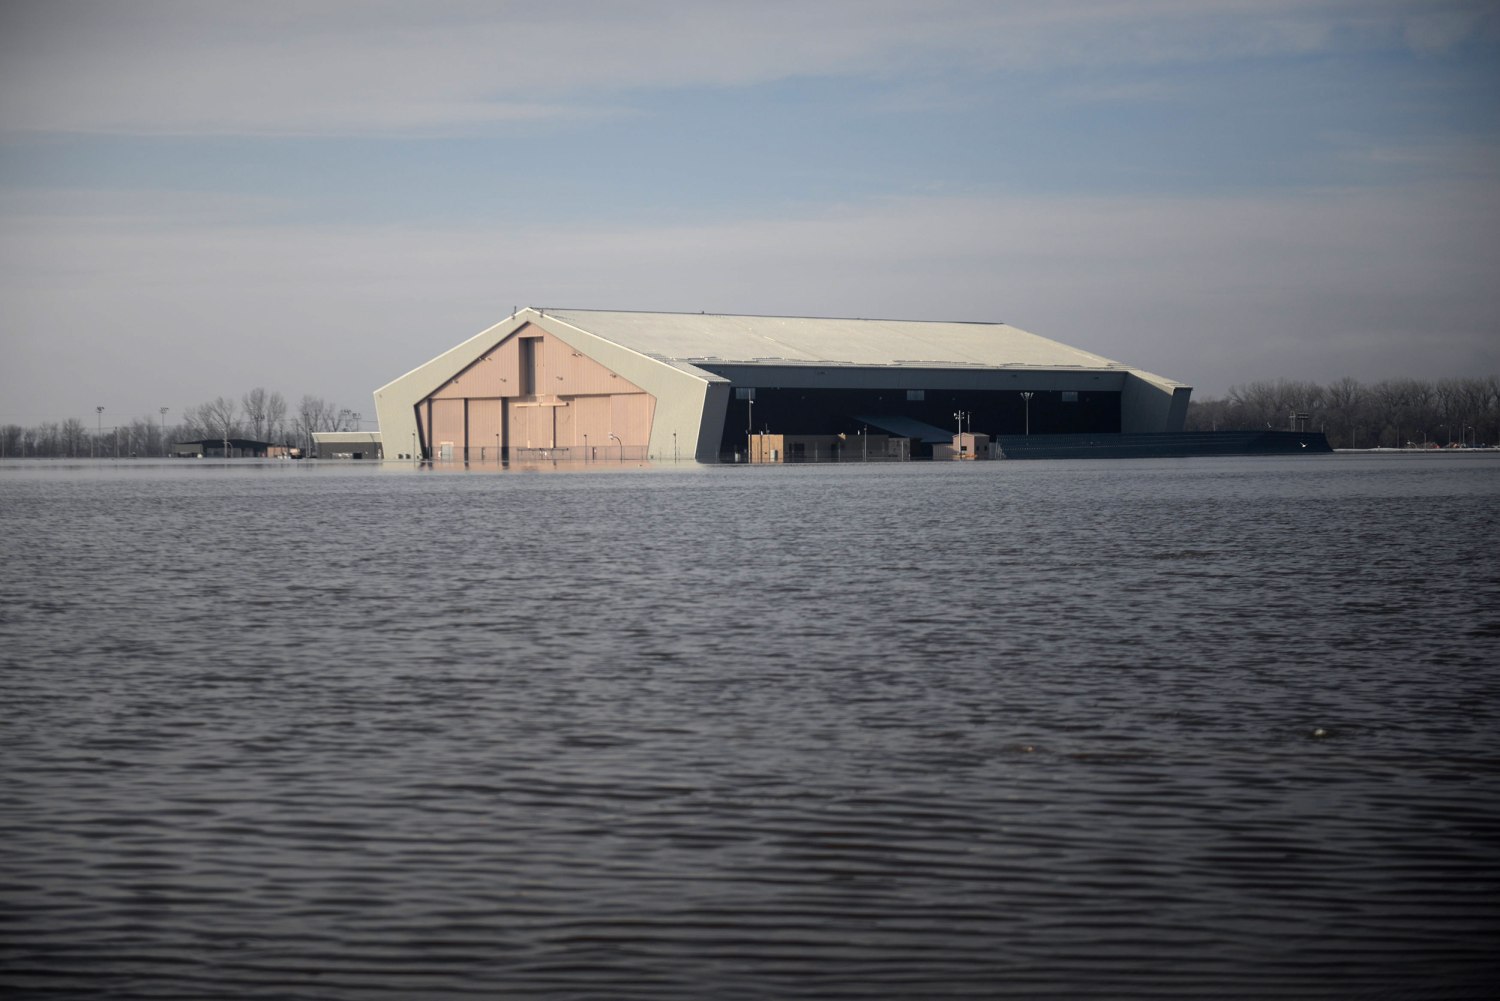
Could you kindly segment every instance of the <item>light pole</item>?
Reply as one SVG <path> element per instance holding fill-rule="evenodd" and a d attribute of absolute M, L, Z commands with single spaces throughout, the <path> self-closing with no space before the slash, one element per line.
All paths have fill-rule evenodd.
<path fill-rule="evenodd" d="M 609 438 L 617 442 L 619 450 L 619 461 L 623 463 L 623 441 L 616 435 L 612 432 L 609 432 Z"/>
<path fill-rule="evenodd" d="M 1467 441 L 1469 437 L 1469 432 L 1474 432 L 1473 437 L 1474 443 L 1467 447 L 1477 447 L 1477 430 L 1472 426 L 1466 426 L 1464 430 L 1464 440 Z"/>
<path fill-rule="evenodd" d="M 1024 391 L 1019 394 L 1023 398 L 1025 409 L 1025 434 L 1029 437 L 1029 404 L 1034 395 L 1032 391 Z"/>
<path fill-rule="evenodd" d="M 91 452 L 91 457 L 97 458 L 97 454 L 99 439 L 102 438 L 102 414 L 104 410 L 104 406 L 96 406 L 96 435 Z"/>
<path fill-rule="evenodd" d="M 751 461 L 751 444 L 753 432 L 753 409 L 754 397 L 750 396 L 747 400 L 747 446 L 746 459 L 747 463 Z"/>
<path fill-rule="evenodd" d="M 159 410 L 161 417 L 162 451 L 162 456 L 167 457 L 167 446 L 165 428 L 165 419 L 169 409 L 168 407 L 160 407 Z"/>

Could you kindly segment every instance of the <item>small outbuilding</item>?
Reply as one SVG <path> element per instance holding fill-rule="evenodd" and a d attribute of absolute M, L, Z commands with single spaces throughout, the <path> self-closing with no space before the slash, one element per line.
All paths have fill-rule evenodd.
<path fill-rule="evenodd" d="M 312 436 L 314 444 L 314 456 L 319 459 L 366 460 L 384 458 L 380 432 L 358 431 L 342 431 L 338 432 L 314 432 Z"/>
<path fill-rule="evenodd" d="M 950 444 L 934 446 L 933 459 L 983 460 L 995 458 L 990 435 L 969 432 L 952 435 Z"/>

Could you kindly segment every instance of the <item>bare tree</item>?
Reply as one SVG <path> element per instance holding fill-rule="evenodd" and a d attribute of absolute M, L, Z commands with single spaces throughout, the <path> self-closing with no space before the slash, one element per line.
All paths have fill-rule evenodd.
<path fill-rule="evenodd" d="M 227 438 L 242 437 L 242 432 L 239 422 L 238 406 L 234 400 L 221 396 L 199 406 L 198 415 L 204 426 L 204 438 L 222 437 Z"/>
<path fill-rule="evenodd" d="M 81 420 L 77 418 L 68 418 L 63 424 L 60 431 L 60 444 L 63 454 L 73 457 L 78 457 L 89 434 Z"/>
<path fill-rule="evenodd" d="M 1270 429 L 1276 427 L 1282 409 L 1280 392 L 1275 384 L 1267 381 L 1257 381 L 1241 386 L 1231 386 L 1229 400 L 1235 411 L 1236 422 L 1245 427 Z"/>
<path fill-rule="evenodd" d="M 1348 429 L 1347 447 L 1356 447 L 1362 414 L 1361 411 L 1366 399 L 1365 388 L 1356 380 L 1347 376 L 1328 387 L 1326 394 L 1330 419 L 1339 431 Z"/>
<path fill-rule="evenodd" d="M 258 441 L 264 441 L 268 415 L 268 393 L 264 388 L 256 387 L 243 395 L 241 402 L 248 425 L 250 437 Z"/>
<path fill-rule="evenodd" d="M 281 438 L 287 415 L 287 405 L 283 396 L 278 392 L 272 392 L 266 400 L 265 416 L 266 420 L 266 441 L 275 441 Z"/>
<path fill-rule="evenodd" d="M 310 454 L 313 448 L 313 432 L 336 431 L 340 429 L 340 410 L 336 406 L 319 397 L 304 395 L 299 405 L 294 424 L 298 439 Z"/>

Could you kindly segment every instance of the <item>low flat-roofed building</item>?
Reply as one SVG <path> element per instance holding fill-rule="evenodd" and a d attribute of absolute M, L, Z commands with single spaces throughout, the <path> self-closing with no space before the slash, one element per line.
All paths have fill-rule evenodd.
<path fill-rule="evenodd" d="M 319 459 L 367 460 L 384 458 L 380 431 L 313 432 L 314 456 Z"/>
<path fill-rule="evenodd" d="M 227 439 L 221 438 L 214 438 L 172 443 L 171 454 L 176 457 L 225 458 L 261 458 L 274 457 L 275 453 L 284 452 L 284 448 L 271 443 L 247 439 L 231 437 Z"/>
<path fill-rule="evenodd" d="M 930 457 L 934 444 L 951 443 L 954 415 L 963 411 L 969 428 L 981 434 L 1113 433 L 1181 430 L 1191 387 L 1001 323 L 978 323 L 602 311 L 527 307 L 375 391 L 385 458 L 473 461 L 544 453 L 554 459 L 693 459 L 706 462 L 749 459 L 756 434 L 777 434 L 811 443 L 815 438 L 876 432 L 909 439 L 913 457 Z"/>

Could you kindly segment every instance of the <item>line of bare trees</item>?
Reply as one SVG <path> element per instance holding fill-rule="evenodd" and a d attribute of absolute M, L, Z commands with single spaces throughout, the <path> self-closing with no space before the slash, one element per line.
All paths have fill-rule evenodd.
<path fill-rule="evenodd" d="M 1324 432 L 1334 447 L 1362 448 L 1500 443 L 1500 377 L 1493 376 L 1436 380 L 1390 379 L 1367 385 L 1348 377 L 1328 385 L 1292 380 L 1260 381 L 1232 387 L 1225 398 L 1191 401 L 1187 421 L 1187 430 L 1286 429 L 1293 426 L 1293 414 L 1308 414 L 1304 429 Z"/>
<path fill-rule="evenodd" d="M 173 443 L 208 439 L 244 438 L 312 450 L 312 432 L 358 430 L 359 414 L 315 396 L 305 394 L 295 408 L 290 408 L 281 394 L 256 387 L 237 399 L 222 396 L 185 408 L 176 424 L 166 425 L 166 415 L 136 417 L 127 422 L 106 424 L 101 413 L 92 428 L 78 418 L 26 427 L 14 424 L 0 426 L 0 458 L 33 457 L 43 458 L 136 457 L 167 455 Z"/>

